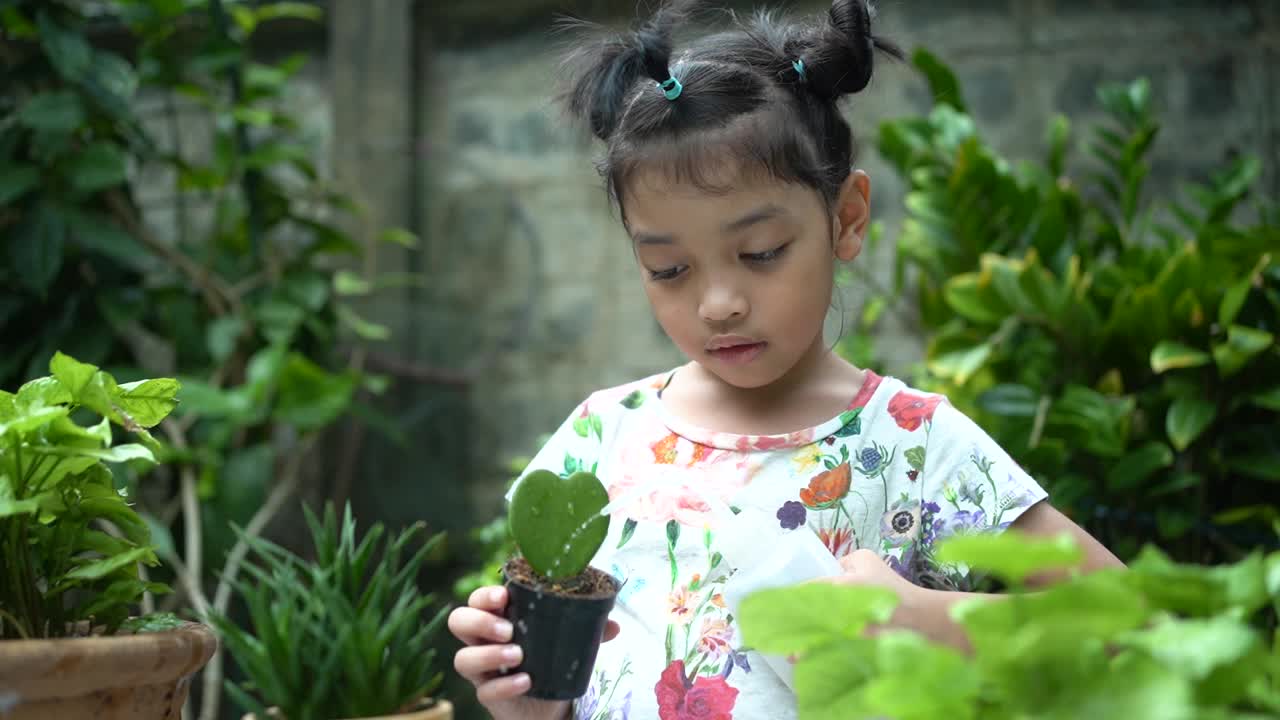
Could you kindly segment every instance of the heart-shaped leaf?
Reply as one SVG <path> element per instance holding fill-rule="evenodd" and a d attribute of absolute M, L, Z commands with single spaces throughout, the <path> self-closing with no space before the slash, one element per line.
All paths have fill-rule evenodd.
<path fill-rule="evenodd" d="M 586 568 L 605 539 L 609 528 L 609 516 L 599 514 L 609 501 L 607 490 L 596 476 L 587 472 L 576 472 L 564 478 L 549 471 L 539 470 L 530 473 L 518 483 L 512 496 L 508 522 L 512 536 L 525 559 L 539 575 L 552 580 L 576 576 Z"/>

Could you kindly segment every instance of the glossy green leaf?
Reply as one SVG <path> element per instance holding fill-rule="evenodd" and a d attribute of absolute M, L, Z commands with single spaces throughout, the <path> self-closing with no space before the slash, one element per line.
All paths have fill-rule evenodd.
<path fill-rule="evenodd" d="M 45 294 L 62 267 L 63 251 L 67 236 L 67 226 L 64 218 L 56 207 L 46 202 L 41 202 L 21 221 L 16 236 L 8 242 L 8 256 L 20 284 L 40 295 Z"/>
<path fill-rule="evenodd" d="M 518 483 L 512 495 L 508 517 L 511 534 L 524 557 L 535 571 L 544 577 L 552 580 L 576 576 L 586 568 L 607 536 L 610 518 L 600 513 L 609 502 L 608 494 L 598 478 L 591 473 L 577 472 L 565 477 L 542 469 L 528 474 Z"/>
<path fill-rule="evenodd" d="M 70 178 L 72 187 L 81 192 L 90 193 L 101 191 L 118 185 L 124 182 L 127 174 L 126 157 L 121 148 L 116 144 L 104 142 L 96 142 L 89 145 L 77 154 L 70 168 Z"/>
<path fill-rule="evenodd" d="M 1213 359 L 1209 353 L 1172 341 L 1161 341 L 1152 351 L 1150 359 L 1150 366 L 1155 373 L 1163 373 L 1171 369 L 1177 369 L 1197 367 L 1209 364 Z"/>
<path fill-rule="evenodd" d="M 2 165 L 0 169 L 0 206 L 7 205 L 17 200 L 39 184 L 40 178 L 39 168 L 27 165 Z"/>
<path fill-rule="evenodd" d="M 1235 325 L 1228 327 L 1228 337 L 1226 342 L 1215 344 L 1213 348 L 1213 357 L 1223 375 L 1228 376 L 1236 374 L 1255 357 L 1270 347 L 1275 340 L 1271 332 Z"/>
<path fill-rule="evenodd" d="M 993 350 L 991 343 L 981 343 L 970 348 L 941 354 L 928 360 L 927 364 L 930 371 L 941 377 L 950 379 L 957 383 L 964 383 L 985 365 Z"/>
<path fill-rule="evenodd" d="M 1218 323 L 1224 327 L 1230 327 L 1235 321 L 1247 298 L 1252 285 L 1251 278 L 1247 278 L 1228 287 L 1224 293 L 1223 300 L 1219 307 Z"/>
<path fill-rule="evenodd" d="M 783 655 L 808 653 L 834 641 L 857 639 L 868 625 L 886 622 L 899 603 L 896 594 L 885 588 L 869 586 L 837 585 L 814 583 L 782 588 L 760 590 L 742 600 L 740 611 L 744 644 L 765 653 Z M 817 607 L 824 608 L 823 612 L 812 612 Z"/>
<path fill-rule="evenodd" d="M 170 414 L 177 405 L 177 396 L 182 386 L 178 380 L 167 378 L 159 378 L 118 385 L 118 393 L 112 398 L 117 407 L 131 417 L 134 422 L 144 428 L 154 427 Z"/>
<path fill-rule="evenodd" d="M 1253 404 L 1276 412 L 1280 412 L 1280 386 L 1276 386 L 1268 390 L 1251 395 L 1250 400 Z"/>
<path fill-rule="evenodd" d="M 1217 415 L 1217 407 L 1212 401 L 1198 397 L 1187 396 L 1174 399 L 1166 415 L 1166 431 L 1173 446 L 1180 452 L 1186 450 L 1213 422 Z"/>
<path fill-rule="evenodd" d="M 1084 557 L 1083 552 L 1068 534 L 1060 534 L 1047 538 L 1033 537 L 1016 530 L 1010 530 L 999 534 L 974 534 L 954 536 L 942 542 L 937 552 L 939 562 L 964 565 L 970 568 L 991 573 L 1011 583 L 1021 583 L 1029 576 L 1040 571 L 1078 566 Z"/>
<path fill-rule="evenodd" d="M 69 133 L 84 123 L 84 110 L 79 98 L 71 91 L 63 90 L 40 93 L 31 97 L 20 109 L 17 116 L 20 122 L 33 129 L 50 132 Z"/>
<path fill-rule="evenodd" d="M 998 415 L 1010 417 L 1033 417 L 1037 412 L 1040 402 L 1040 397 L 1036 391 L 1024 385 L 1008 383 L 995 386 L 984 392 L 978 399 L 979 405 L 988 412 Z"/>
<path fill-rule="evenodd" d="M 1130 452 L 1123 457 L 1108 470 L 1106 479 L 1108 488 L 1117 491 L 1126 491 L 1143 486 L 1150 477 L 1158 471 L 1172 466 L 1175 458 L 1173 452 L 1165 443 L 1152 441 Z"/>
<path fill-rule="evenodd" d="M 349 407 L 357 382 L 353 375 L 346 373 L 339 374 L 326 371 L 301 354 L 295 353 L 289 356 L 279 378 L 278 403 L 273 414 L 279 419 L 303 429 L 315 429 L 329 424 Z"/>
<path fill-rule="evenodd" d="M 984 325 L 996 325 L 1003 321 L 1010 312 L 988 280 L 981 275 L 974 272 L 954 277 L 945 286 L 944 293 L 947 303 L 956 313 L 965 318 Z"/>
<path fill-rule="evenodd" d="M 955 110 L 963 112 L 967 109 L 957 78 L 953 72 L 933 54 L 923 49 L 918 49 L 912 55 L 912 64 L 925 76 L 935 103 L 945 103 Z"/>

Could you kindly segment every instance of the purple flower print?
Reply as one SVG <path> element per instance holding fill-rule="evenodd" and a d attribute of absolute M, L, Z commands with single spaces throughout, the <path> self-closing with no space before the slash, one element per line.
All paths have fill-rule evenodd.
<path fill-rule="evenodd" d="M 886 563 L 903 578 L 909 581 L 913 581 L 914 575 L 913 569 L 914 561 L 915 549 L 914 545 L 909 545 L 904 549 L 901 559 L 892 555 L 886 556 Z"/>
<path fill-rule="evenodd" d="M 977 509 L 972 511 L 961 511 L 954 514 L 951 519 L 952 528 L 951 534 L 961 534 L 977 532 L 986 528 L 987 524 L 985 513 L 982 509 Z"/>
<path fill-rule="evenodd" d="M 609 720 L 629 720 L 629 716 L 632 702 L 632 691 L 629 690 L 624 698 L 620 707 L 616 707 L 610 710 Z"/>
<path fill-rule="evenodd" d="M 793 530 L 805 523 L 807 514 L 806 508 L 802 503 L 795 501 L 787 501 L 781 507 L 776 514 L 782 528 L 790 530 Z"/>
<path fill-rule="evenodd" d="M 939 517 L 941 508 L 937 503 L 931 502 L 926 502 L 922 505 L 921 522 L 921 542 L 926 546 L 931 545 L 941 530 L 943 523 L 942 519 Z"/>
<path fill-rule="evenodd" d="M 574 714 L 575 720 L 591 720 L 594 718 L 599 702 L 598 688 L 594 682 L 589 687 L 587 694 L 580 700 L 576 704 L 576 710 Z"/>
<path fill-rule="evenodd" d="M 875 445 L 861 449 L 858 456 L 862 471 L 866 474 L 873 474 L 877 472 L 883 459 L 883 454 Z"/>
<path fill-rule="evenodd" d="M 745 672 L 750 673 L 752 670 L 747 654 L 740 651 L 732 651 L 726 660 L 725 665 L 721 672 L 723 678 L 728 679 L 732 672 L 736 668 L 740 668 Z"/>

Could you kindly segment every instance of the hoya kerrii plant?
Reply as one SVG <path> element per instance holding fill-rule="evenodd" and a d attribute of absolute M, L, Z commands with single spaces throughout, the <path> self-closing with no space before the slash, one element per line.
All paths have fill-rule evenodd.
<path fill-rule="evenodd" d="M 339 521 L 332 505 L 327 505 L 321 519 L 304 506 L 315 558 L 310 561 L 265 539 L 240 533 L 251 548 L 251 557 L 233 586 L 248 609 L 249 623 L 243 627 L 226 615 L 215 615 L 213 621 L 247 680 L 242 685 L 226 681 L 226 691 L 241 707 L 259 717 L 282 717 L 291 720 L 324 720 L 402 715 L 407 720 L 445 720 L 453 715 L 449 703 L 431 698 L 443 678 L 436 667 L 436 645 L 446 614 L 431 595 L 420 592 L 419 575 L 428 559 L 443 548 L 443 533 L 425 539 L 425 526 L 419 522 L 392 536 L 381 523 L 374 524 L 360 538 L 349 504 Z"/>
<path fill-rule="evenodd" d="M 954 536 L 939 547 L 940 560 L 991 573 L 1012 589 L 1009 598 L 967 600 L 953 607 L 952 618 L 962 626 L 969 646 L 967 654 L 905 630 L 866 631 L 891 619 L 898 598 L 885 588 L 816 584 L 762 591 L 744 600 L 740 617 L 745 641 L 758 651 L 796 657 L 795 684 L 800 720 L 883 718 L 918 720 L 938 718 L 997 720 L 1020 718 L 1125 718 L 1129 720 L 1258 719 L 1280 716 L 1280 639 L 1271 612 L 1280 607 L 1280 554 L 1255 552 L 1233 565 L 1211 567 L 1175 563 L 1156 547 L 1146 546 L 1129 570 L 1109 570 L 1078 576 L 1039 592 L 1023 593 L 1026 578 L 1041 570 L 1076 567 L 1082 554 L 1068 536 L 1040 540 L 1013 532 Z"/>
<path fill-rule="evenodd" d="M 512 495 L 508 518 L 511 535 L 519 552 L 503 569 L 509 592 L 507 614 L 514 627 L 514 642 L 524 649 L 523 670 L 531 676 L 531 698 L 573 700 L 585 693 L 607 622 L 620 586 L 616 579 L 589 564 L 606 538 L 611 521 L 603 512 L 609 502 L 608 492 L 595 474 L 581 470 L 562 476 L 546 470 L 534 470 L 518 482 Z"/>

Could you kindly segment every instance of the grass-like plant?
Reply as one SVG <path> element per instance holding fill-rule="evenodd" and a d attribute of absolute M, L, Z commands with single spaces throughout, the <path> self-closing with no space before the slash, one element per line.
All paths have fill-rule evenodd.
<path fill-rule="evenodd" d="M 225 615 L 212 618 L 247 680 L 243 685 L 226 682 L 227 692 L 246 710 L 264 718 L 267 706 L 275 707 L 288 720 L 326 720 L 387 715 L 408 708 L 435 691 L 442 677 L 435 669 L 435 642 L 446 615 L 446 609 L 433 610 L 435 598 L 420 591 L 417 577 L 426 559 L 443 542 L 443 533 L 424 540 L 425 526 L 419 522 L 391 538 L 382 523 L 374 524 L 358 541 L 355 522 L 348 504 L 339 525 L 332 505 L 328 505 L 321 520 L 304 507 L 316 557 L 311 562 L 263 538 L 247 538 L 252 557 L 234 586 L 249 612 L 249 625 L 243 628 Z"/>

